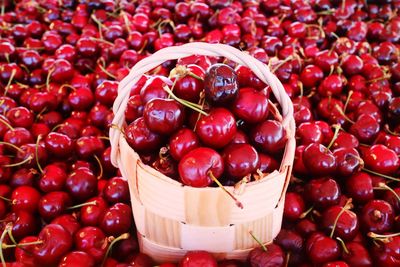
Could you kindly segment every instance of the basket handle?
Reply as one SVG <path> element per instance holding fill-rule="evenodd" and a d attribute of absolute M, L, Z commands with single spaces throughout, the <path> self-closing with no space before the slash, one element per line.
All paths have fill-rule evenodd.
<path fill-rule="evenodd" d="M 213 44 L 198 42 L 194 42 L 178 46 L 168 47 L 160 50 L 138 62 L 131 70 L 129 74 L 119 83 L 118 94 L 113 106 L 114 118 L 112 122 L 116 127 L 111 127 L 109 132 L 111 145 L 111 161 L 114 166 L 118 168 L 119 146 L 120 130 L 125 121 L 125 113 L 131 89 L 145 73 L 169 60 L 173 60 L 194 55 L 199 55 L 219 57 L 224 57 L 241 65 L 248 66 L 259 79 L 270 86 L 275 97 L 281 106 L 283 119 L 282 123 L 287 132 L 288 140 L 294 140 L 295 129 L 294 128 L 293 105 L 283 86 L 276 76 L 270 72 L 268 66 L 248 54 L 228 45 L 220 44 Z M 289 142 L 289 149 L 286 149 L 281 165 L 281 170 L 286 166 L 291 166 L 293 163 L 295 146 Z"/>

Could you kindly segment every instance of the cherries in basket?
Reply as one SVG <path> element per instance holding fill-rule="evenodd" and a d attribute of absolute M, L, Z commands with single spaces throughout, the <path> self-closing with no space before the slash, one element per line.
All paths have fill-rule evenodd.
<path fill-rule="evenodd" d="M 265 85 L 260 87 L 258 80 L 257 87 L 251 87 L 248 76 L 251 71 L 242 71 L 248 67 L 221 63 L 217 59 L 200 56 L 192 56 L 177 61 L 176 66 L 170 70 L 168 77 L 157 75 L 145 75 L 132 90 L 126 114 L 128 124 L 124 130 L 128 143 L 141 157 L 144 162 L 164 174 L 189 186 L 198 187 L 212 186 L 216 184 L 232 185 L 242 181 L 246 182 L 263 177 L 263 172 L 270 171 L 274 168 L 266 165 L 280 161 L 287 138 L 285 130 L 278 118 L 274 116 L 275 112 L 269 112 L 274 104 L 269 98 L 269 87 Z"/>

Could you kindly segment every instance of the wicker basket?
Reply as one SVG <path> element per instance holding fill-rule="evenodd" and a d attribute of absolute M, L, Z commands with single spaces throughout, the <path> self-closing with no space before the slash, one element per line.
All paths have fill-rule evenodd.
<path fill-rule="evenodd" d="M 124 112 L 127 106 L 130 90 L 143 74 L 168 60 L 172 60 L 193 55 L 220 56 L 249 67 L 264 82 L 269 84 L 282 109 L 282 123 L 287 132 L 288 140 L 280 167 L 260 180 L 247 184 L 244 190 L 237 196 L 244 205 L 244 209 L 237 208 L 233 200 L 219 188 L 195 188 L 182 185 L 141 162 L 139 156 L 128 144 L 119 130 L 112 128 L 110 134 L 112 149 L 112 163 L 119 168 L 124 178 L 128 180 L 132 205 L 141 251 L 149 255 L 157 262 L 178 261 L 189 250 L 206 250 L 213 253 L 217 259 L 245 259 L 251 249 L 257 245 L 249 233 L 250 229 L 262 242 L 269 243 L 277 235 L 281 227 L 285 194 L 290 177 L 295 152 L 295 125 L 293 117 L 293 106 L 281 83 L 269 70 L 267 66 L 249 55 L 234 48 L 223 44 L 190 43 L 181 46 L 165 48 L 142 60 L 133 67 L 128 76 L 120 82 L 118 96 L 114 103 L 113 110 L 115 115 L 113 123 L 122 128 L 125 123 Z M 233 187 L 226 187 L 231 192 L 235 191 Z"/>

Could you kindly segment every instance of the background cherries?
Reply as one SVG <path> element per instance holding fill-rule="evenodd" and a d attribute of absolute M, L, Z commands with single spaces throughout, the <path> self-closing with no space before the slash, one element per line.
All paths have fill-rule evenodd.
<path fill-rule="evenodd" d="M 205 0 L 199 1 L 165 0 L 143 1 L 62 1 L 3 1 L 0 14 L 0 219 L 1 247 L 7 266 L 79 266 L 155 266 L 276 266 L 399 266 L 400 196 L 399 187 L 400 123 L 399 1 L 325 1 L 281 0 L 239 1 Z M 108 136 L 113 117 L 112 106 L 118 92 L 119 83 L 137 62 L 162 48 L 194 41 L 229 44 L 249 54 L 269 66 L 293 101 L 296 125 L 296 155 L 285 203 L 281 233 L 264 249 L 259 243 L 246 262 L 227 260 L 217 263 L 212 255 L 204 251 L 189 252 L 180 263 L 155 263 L 147 255 L 140 253 L 131 211 L 128 184 L 111 164 Z M 197 54 L 165 62 L 144 75 L 130 90 L 125 124 L 119 130 L 139 155 L 143 163 L 188 186 L 216 186 L 213 177 L 225 185 L 261 178 L 261 173 L 269 173 L 279 169 L 286 142 L 286 134 L 280 117 L 274 113 L 279 96 L 248 67 L 223 58 Z"/>

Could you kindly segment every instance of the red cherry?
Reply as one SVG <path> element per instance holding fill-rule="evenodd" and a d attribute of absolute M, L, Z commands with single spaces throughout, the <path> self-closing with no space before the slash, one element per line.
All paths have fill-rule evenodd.
<path fill-rule="evenodd" d="M 89 226 L 82 228 L 75 234 L 74 238 L 74 242 L 76 249 L 83 251 L 87 253 L 92 256 L 96 263 L 98 263 L 102 261 L 106 252 L 108 246 L 108 242 L 106 237 L 104 233 L 97 227 Z"/>
<path fill-rule="evenodd" d="M 92 256 L 91 256 L 85 252 L 81 251 L 72 251 L 63 257 L 59 264 L 59 267 L 65 267 L 78 266 L 82 264 L 84 262 L 86 267 L 95 267 L 95 262 Z"/>
<path fill-rule="evenodd" d="M 233 109 L 233 113 L 240 119 L 244 120 L 245 122 L 252 123 L 257 123 L 262 121 L 266 119 L 268 115 L 268 98 L 263 93 L 256 90 L 252 88 L 243 88 L 239 90 L 237 97 L 234 101 L 232 105 Z"/>
<path fill-rule="evenodd" d="M 205 144 L 214 148 L 221 148 L 225 146 L 230 143 L 234 136 L 237 130 L 236 126 L 236 122 L 234 117 L 227 109 L 223 108 L 215 108 L 209 112 L 208 116 L 202 115 L 197 123 L 196 130 L 195 130 L 201 141 Z"/>
<path fill-rule="evenodd" d="M 363 153 L 363 157 L 366 167 L 376 172 L 383 174 L 390 175 L 396 172 L 399 168 L 400 164 L 399 159 L 396 153 L 392 150 L 383 145 L 378 144 L 371 147 L 367 149 L 365 153 Z"/>
<path fill-rule="evenodd" d="M 217 262 L 213 256 L 209 253 L 205 251 L 189 251 L 191 252 L 187 252 L 179 264 L 180 267 L 188 267 L 203 266 L 216 267 L 218 266 Z"/>
<path fill-rule="evenodd" d="M 324 176 L 328 175 L 333 174 L 336 170 L 337 165 L 336 160 L 332 152 L 331 152 L 324 146 L 320 144 L 312 143 L 305 148 L 302 157 L 305 167 L 307 167 L 308 171 L 314 175 L 320 176 Z"/>
<path fill-rule="evenodd" d="M 384 233 L 388 231 L 392 228 L 394 220 L 394 211 L 391 205 L 385 201 L 381 200 L 371 200 L 364 206 L 361 212 L 360 217 L 361 226 L 364 231 L 368 232 L 372 232 L 380 234 Z"/>
<path fill-rule="evenodd" d="M 137 119 L 126 127 L 125 132 L 127 141 L 132 148 L 138 151 L 153 151 L 157 149 L 160 145 L 163 138 L 159 135 L 150 131 L 146 125 L 145 121 L 143 117 Z"/>
<path fill-rule="evenodd" d="M 170 99 L 159 99 L 155 98 L 146 103 L 143 113 L 143 117 L 146 124 L 150 131 L 160 134 L 168 135 L 173 133 L 183 126 L 184 116 L 183 107 L 179 103 L 174 100 Z"/>
<path fill-rule="evenodd" d="M 192 150 L 200 146 L 200 144 L 199 140 L 197 136 L 192 130 L 185 128 L 183 128 L 171 136 L 169 143 L 169 151 L 171 155 L 174 159 L 179 161 L 182 157 Z"/>
<path fill-rule="evenodd" d="M 313 263 L 317 264 L 321 264 L 328 261 L 332 261 L 337 259 L 340 255 L 340 250 L 339 246 L 335 240 L 319 232 L 315 232 L 307 239 L 306 244 L 306 251 L 309 258 Z"/>
<path fill-rule="evenodd" d="M 220 155 L 215 151 L 209 148 L 204 147 L 200 147 L 190 151 L 183 157 L 179 163 L 179 172 L 180 178 L 183 184 L 195 187 L 205 187 L 210 185 L 213 181 L 211 175 L 218 179 L 222 175 L 224 168 L 223 161 Z"/>
<path fill-rule="evenodd" d="M 39 234 L 38 239 L 44 242 L 40 245 L 36 245 L 33 251 L 34 256 L 37 260 L 43 264 L 51 265 L 57 263 L 61 258 L 64 255 L 71 249 L 72 245 L 72 238 L 69 232 L 65 230 L 62 226 L 55 224 L 49 224 L 44 227 Z"/>

